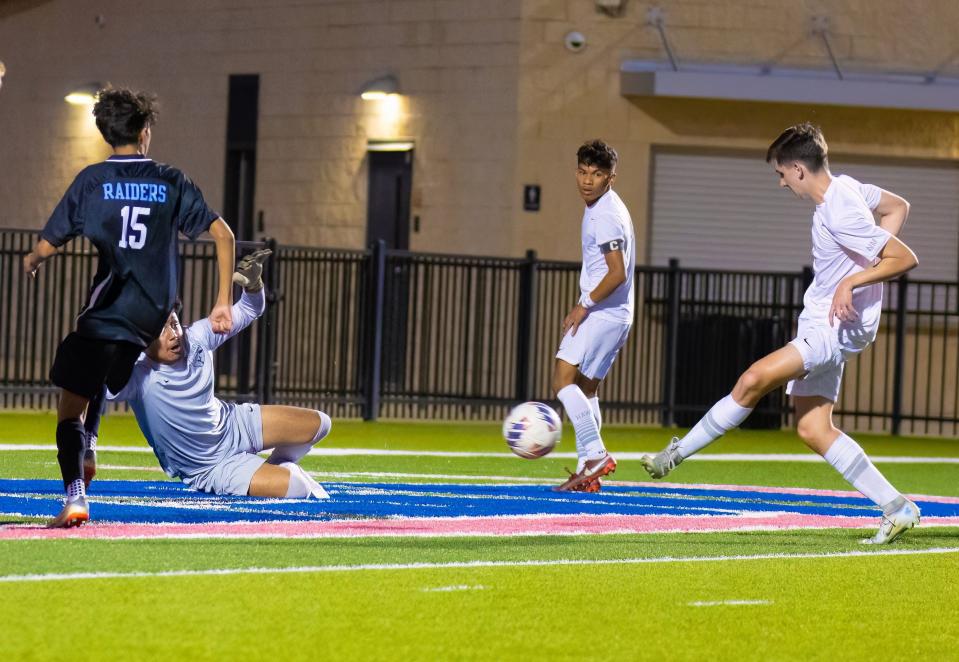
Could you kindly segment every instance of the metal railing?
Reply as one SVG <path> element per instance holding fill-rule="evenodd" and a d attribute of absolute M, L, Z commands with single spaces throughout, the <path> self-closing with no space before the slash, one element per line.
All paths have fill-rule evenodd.
<path fill-rule="evenodd" d="M 333 416 L 374 418 L 495 419 L 520 400 L 551 400 L 551 375 L 563 317 L 578 296 L 579 264 L 540 260 L 531 252 L 521 259 L 425 254 L 386 250 L 381 244 L 363 252 L 267 244 L 275 250 L 266 271 L 268 306 L 263 319 L 217 352 L 217 394 L 224 398 L 325 408 Z M 674 261 L 667 267 L 637 267 L 635 274 L 635 314 L 631 334 L 600 393 L 606 422 L 689 426 L 726 393 L 748 364 L 792 338 L 810 272 L 760 273 L 683 269 Z M 836 410 L 840 424 L 849 429 L 955 435 L 959 421 L 959 284 L 900 279 L 885 288 L 884 315 L 875 345 L 847 364 L 844 386 Z M 0 234 L 0 406 L 46 409 L 55 405 L 56 391 L 46 377 L 57 343 L 68 332 L 82 304 L 95 267 L 96 252 L 83 240 L 70 243 L 32 283 L 21 274 L 20 262 L 35 240 L 34 232 L 5 230 Z M 180 277 L 185 323 L 207 314 L 215 295 L 215 257 L 211 243 L 183 243 Z M 788 400 L 780 389 L 766 397 L 745 425 L 777 428 L 792 422 Z M 239 244 L 239 254 L 262 244 Z"/>

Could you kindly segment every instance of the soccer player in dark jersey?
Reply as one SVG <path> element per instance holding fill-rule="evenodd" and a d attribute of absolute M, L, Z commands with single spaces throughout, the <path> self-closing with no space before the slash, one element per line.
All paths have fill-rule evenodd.
<path fill-rule="evenodd" d="M 58 346 L 50 378 L 61 389 L 56 436 L 58 459 L 67 495 L 62 512 L 49 524 L 53 527 L 79 526 L 89 519 L 83 476 L 84 429 L 83 419 L 89 400 L 102 391 L 104 384 L 116 393 L 126 384 L 140 352 L 158 337 L 175 302 L 178 288 L 178 232 L 194 239 L 207 230 L 215 242 L 219 282 L 218 296 L 210 316 L 213 331 L 224 334 L 232 329 L 232 275 L 235 255 L 234 236 L 227 223 L 208 207 L 199 189 L 179 170 L 146 157 L 156 116 L 155 97 L 126 89 L 107 89 L 100 91 L 93 112 L 99 131 L 113 149 L 113 156 L 80 172 L 56 207 L 33 250 L 23 260 L 24 271 L 35 277 L 38 267 L 72 238 L 82 234 L 98 249 L 98 267 L 86 302 L 77 318 L 76 327 Z"/>

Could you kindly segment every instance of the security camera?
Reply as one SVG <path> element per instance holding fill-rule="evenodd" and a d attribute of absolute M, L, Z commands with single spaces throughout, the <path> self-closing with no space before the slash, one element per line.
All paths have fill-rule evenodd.
<path fill-rule="evenodd" d="M 571 31 L 565 35 L 564 42 L 567 49 L 573 52 L 581 52 L 586 46 L 586 37 L 581 32 L 575 31 Z"/>

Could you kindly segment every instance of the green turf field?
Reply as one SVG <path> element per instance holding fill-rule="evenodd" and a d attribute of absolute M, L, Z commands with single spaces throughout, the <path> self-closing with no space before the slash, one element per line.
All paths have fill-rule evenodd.
<path fill-rule="evenodd" d="M 885 550 L 866 549 L 858 542 L 868 531 L 842 529 L 673 534 L 499 537 L 306 539 L 0 540 L 1 660 L 91 659 L 362 659 L 433 660 L 648 659 L 652 660 L 955 659 L 959 648 L 959 589 L 959 528 L 919 527 Z M 337 422 L 324 446 L 394 450 L 504 452 L 498 457 L 346 456 L 305 458 L 303 465 L 321 480 L 395 482 L 498 482 L 559 479 L 574 460 L 548 457 L 531 463 L 506 454 L 496 425 Z M 847 485 L 826 463 L 750 461 L 688 461 L 669 479 L 678 482 L 848 489 Z M 880 469 L 904 492 L 959 497 L 959 464 L 879 463 Z M 861 444 L 874 456 L 959 457 L 959 443 L 952 440 L 861 437 Z M 803 453 L 803 447 L 793 434 L 743 431 L 711 446 L 709 453 Z M 101 451 L 99 479 L 164 480 L 151 453 Z M 0 414 L 0 444 L 52 444 L 53 419 L 50 415 Z M 58 471 L 53 450 L 0 451 L 0 478 L 56 478 Z M 664 430 L 607 427 L 603 434 L 612 452 L 659 450 L 672 433 Z M 115 415 L 103 421 L 101 446 L 145 446 L 131 418 Z M 617 480 L 646 480 L 638 461 L 621 461 Z M 570 430 L 559 450 L 572 450 Z"/>

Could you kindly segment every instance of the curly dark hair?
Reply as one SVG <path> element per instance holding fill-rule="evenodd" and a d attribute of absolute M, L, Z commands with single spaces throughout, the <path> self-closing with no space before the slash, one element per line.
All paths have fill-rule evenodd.
<path fill-rule="evenodd" d="M 777 163 L 782 165 L 797 162 L 803 163 L 812 172 L 818 172 L 824 167 L 828 167 L 828 147 L 820 128 L 808 122 L 788 127 L 771 145 L 766 152 L 766 163 Z"/>
<path fill-rule="evenodd" d="M 577 151 L 577 163 L 585 165 L 593 165 L 601 169 L 612 172 L 615 168 L 618 162 L 618 153 L 614 148 L 602 140 L 598 139 L 594 139 L 583 144 Z"/>
<path fill-rule="evenodd" d="M 139 134 L 145 127 L 154 125 L 158 115 L 156 96 L 145 92 L 138 92 L 125 88 L 108 88 L 99 91 L 93 111 L 97 126 L 104 139 L 113 147 L 139 143 Z"/>

